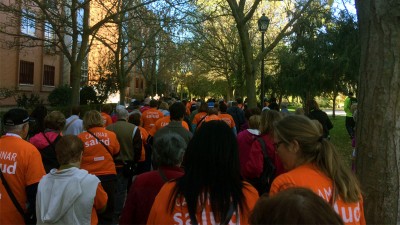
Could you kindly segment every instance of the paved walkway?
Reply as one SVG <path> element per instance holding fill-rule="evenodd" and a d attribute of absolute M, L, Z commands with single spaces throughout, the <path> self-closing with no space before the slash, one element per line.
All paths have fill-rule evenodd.
<path fill-rule="evenodd" d="M 346 115 L 344 111 L 345 110 L 335 110 L 335 115 L 338 116 L 344 116 Z M 328 110 L 322 110 L 324 111 L 329 115 L 327 116 L 332 116 L 332 110 L 326 109 Z"/>

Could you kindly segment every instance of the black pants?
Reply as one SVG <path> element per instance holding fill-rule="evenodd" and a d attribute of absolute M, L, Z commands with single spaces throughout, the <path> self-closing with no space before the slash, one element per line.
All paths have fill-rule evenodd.
<path fill-rule="evenodd" d="M 354 131 L 355 126 L 355 122 L 353 118 L 354 117 L 348 117 L 346 116 L 345 124 L 346 128 L 347 131 L 351 139 L 352 137 L 353 139 L 354 135 L 355 129 Z"/>
<path fill-rule="evenodd" d="M 113 224 L 114 210 L 114 205 L 115 199 L 114 201 L 115 195 L 116 186 L 117 184 L 116 175 L 105 175 L 103 176 L 98 176 L 101 182 L 101 184 L 105 192 L 107 193 L 108 197 L 106 210 L 102 213 L 98 215 L 99 223 L 97 224 Z"/>

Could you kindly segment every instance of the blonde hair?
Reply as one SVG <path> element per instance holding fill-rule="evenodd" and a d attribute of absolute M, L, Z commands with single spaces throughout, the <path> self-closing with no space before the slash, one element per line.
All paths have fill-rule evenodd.
<path fill-rule="evenodd" d="M 272 133 L 273 131 L 273 123 L 282 119 L 283 117 L 283 115 L 277 111 L 275 110 L 265 110 L 261 112 L 260 130 L 260 133 L 263 134 Z"/>
<path fill-rule="evenodd" d="M 260 125 L 261 117 L 258 115 L 254 115 L 250 117 L 249 120 L 249 128 L 252 129 L 259 129 Z"/>
<path fill-rule="evenodd" d="M 85 130 L 87 130 L 94 127 L 103 127 L 104 122 L 103 119 L 103 118 L 100 113 L 96 110 L 91 110 L 87 112 L 86 112 L 83 118 L 83 126 Z"/>
<path fill-rule="evenodd" d="M 45 116 L 44 120 L 44 124 L 45 128 L 47 128 L 57 130 L 61 130 L 64 128 L 66 121 L 64 114 L 59 111 L 53 111 L 51 112 Z"/>
<path fill-rule="evenodd" d="M 341 199 L 346 202 L 358 202 L 361 195 L 361 190 L 357 179 L 355 176 L 343 163 L 333 144 L 326 139 L 322 138 L 323 133 L 318 124 L 305 116 L 295 115 L 289 115 L 279 121 L 274 123 L 274 135 L 286 143 L 296 140 L 299 144 L 301 157 L 304 163 L 313 163 L 327 176 L 332 179 L 334 187 L 333 200 L 335 200 L 337 195 L 340 195 Z"/>
<path fill-rule="evenodd" d="M 168 110 L 169 110 L 169 108 L 168 103 L 165 102 L 161 102 L 159 106 L 159 109 Z"/>

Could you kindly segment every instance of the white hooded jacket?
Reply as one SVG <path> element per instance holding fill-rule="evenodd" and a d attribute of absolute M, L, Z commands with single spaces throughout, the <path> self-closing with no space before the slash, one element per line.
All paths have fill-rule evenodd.
<path fill-rule="evenodd" d="M 74 167 L 58 171 L 56 169 L 52 169 L 49 174 L 45 175 L 39 183 L 36 201 L 36 208 L 37 224 L 47 224 L 90 225 L 92 210 L 96 193 L 97 187 L 100 181 L 96 176 L 90 174 L 85 170 L 84 170 Z"/>

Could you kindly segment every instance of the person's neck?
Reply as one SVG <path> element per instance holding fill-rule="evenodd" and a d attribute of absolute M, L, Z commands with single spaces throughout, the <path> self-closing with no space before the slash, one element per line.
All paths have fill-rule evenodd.
<path fill-rule="evenodd" d="M 12 131 L 8 132 L 5 133 L 8 133 L 12 135 L 17 135 L 23 139 L 27 138 L 26 137 L 26 133 L 25 135 L 23 131 L 18 131 L 20 132 L 16 131 Z"/>
<path fill-rule="evenodd" d="M 60 170 L 68 169 L 73 167 L 80 168 L 80 162 L 74 162 L 70 163 L 63 165 L 60 166 L 59 169 Z"/>

